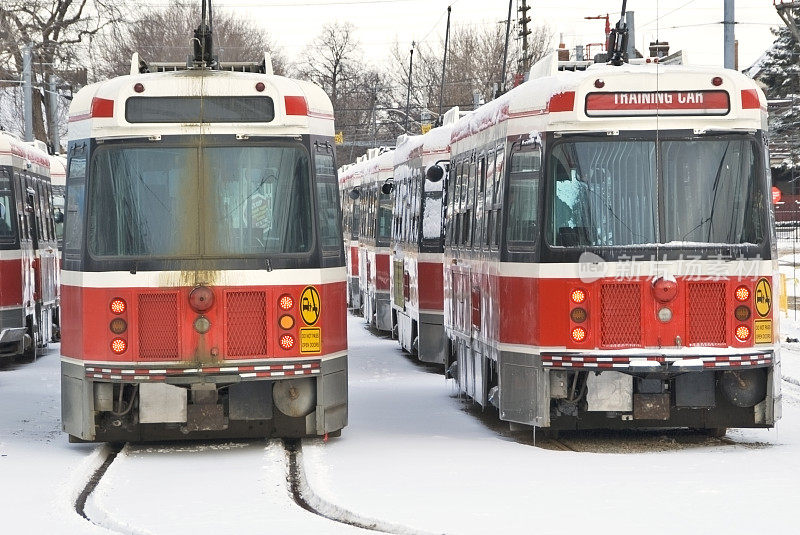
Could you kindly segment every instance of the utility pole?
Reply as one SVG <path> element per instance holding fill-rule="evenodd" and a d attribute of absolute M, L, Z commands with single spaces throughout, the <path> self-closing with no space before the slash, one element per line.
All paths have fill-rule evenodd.
<path fill-rule="evenodd" d="M 509 44 L 510 28 L 513 0 L 509 0 L 508 15 L 506 22 L 506 33 L 504 51 L 502 70 L 501 77 L 501 87 L 500 91 L 505 93 L 507 84 L 506 83 L 506 73 L 508 50 Z M 496 98 L 499 95 L 495 95 Z"/>
<path fill-rule="evenodd" d="M 626 23 L 628 30 L 628 35 L 627 48 L 626 52 L 629 60 L 636 57 L 635 44 L 635 26 L 634 11 L 626 11 Z"/>
<path fill-rule="evenodd" d="M 735 37 L 734 26 L 735 22 L 734 9 L 734 0 L 724 0 L 724 67 L 730 69 L 735 69 Z"/>
<path fill-rule="evenodd" d="M 48 127 L 53 154 L 58 154 L 60 151 L 60 141 L 58 125 L 58 96 L 56 78 L 56 74 L 50 74 L 48 78 L 49 120 L 49 125 Z"/>
<path fill-rule="evenodd" d="M 528 28 L 528 24 L 531 20 L 527 13 L 531 8 L 527 4 L 527 0 L 521 0 L 521 6 L 517 9 L 521 13 L 519 21 L 521 28 L 519 35 L 522 39 L 522 55 L 520 61 L 520 70 L 522 74 L 527 74 L 530 68 L 530 58 L 528 48 L 528 36 L 532 33 Z"/>
<path fill-rule="evenodd" d="M 448 6 L 447 11 L 447 21 L 443 60 L 442 67 L 442 73 L 441 80 L 437 121 L 442 122 L 443 95 L 446 75 L 446 66 L 449 42 L 451 11 L 451 6 Z M 505 70 L 505 64 L 502 69 Z"/>
<path fill-rule="evenodd" d="M 23 63 L 23 104 L 24 126 L 24 140 L 30 142 L 34 140 L 33 129 L 33 98 L 32 75 L 32 43 L 25 44 L 22 49 Z"/>
<path fill-rule="evenodd" d="M 404 127 L 405 133 L 408 133 L 408 126 L 410 106 L 410 101 L 412 89 L 413 55 L 414 51 L 415 43 L 416 42 L 412 41 L 410 53 L 409 75 L 408 80 L 408 85 L 407 100 L 405 113 L 405 118 Z"/>

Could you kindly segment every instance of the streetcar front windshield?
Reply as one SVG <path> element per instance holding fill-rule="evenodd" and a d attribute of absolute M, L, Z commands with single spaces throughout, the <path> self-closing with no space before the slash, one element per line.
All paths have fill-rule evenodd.
<path fill-rule="evenodd" d="M 754 143 L 749 138 L 674 140 L 651 141 L 583 141 L 558 143 L 550 153 L 547 172 L 551 182 L 549 220 L 547 226 L 547 240 L 551 245 L 569 247 L 598 247 L 658 244 L 676 245 L 757 244 L 763 242 L 765 205 L 761 189 Z"/>
<path fill-rule="evenodd" d="M 91 253 L 96 256 L 150 256 L 172 258 L 230 256 L 308 252 L 312 239 L 308 154 L 303 148 L 292 146 L 183 147 L 108 147 L 99 149 L 93 158 L 90 178 L 88 242 Z"/>

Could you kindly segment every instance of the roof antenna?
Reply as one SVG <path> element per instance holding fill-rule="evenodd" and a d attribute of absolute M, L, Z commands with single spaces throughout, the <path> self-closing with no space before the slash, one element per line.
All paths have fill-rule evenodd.
<path fill-rule="evenodd" d="M 607 48 L 609 55 L 609 63 L 615 66 L 622 66 L 625 60 L 624 54 L 627 48 L 628 36 L 628 30 L 626 22 L 626 6 L 627 0 L 622 0 L 621 16 L 615 27 L 609 32 Z"/>
<path fill-rule="evenodd" d="M 194 30 L 193 49 L 194 55 L 193 60 L 196 65 L 213 68 L 215 61 L 213 55 L 212 26 L 212 13 L 211 0 L 202 0 L 201 17 L 201 22 L 197 29 Z"/>

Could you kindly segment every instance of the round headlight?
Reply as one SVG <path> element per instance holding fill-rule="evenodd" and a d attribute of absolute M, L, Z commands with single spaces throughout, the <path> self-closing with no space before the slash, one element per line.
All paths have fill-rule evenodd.
<path fill-rule="evenodd" d="M 673 314 L 671 309 L 667 307 L 663 307 L 659 309 L 657 314 L 660 321 L 664 323 L 671 321 Z"/>
<path fill-rule="evenodd" d="M 199 316 L 194 320 L 193 326 L 196 331 L 201 334 L 205 334 L 209 330 L 211 325 L 209 320 L 204 316 Z"/>

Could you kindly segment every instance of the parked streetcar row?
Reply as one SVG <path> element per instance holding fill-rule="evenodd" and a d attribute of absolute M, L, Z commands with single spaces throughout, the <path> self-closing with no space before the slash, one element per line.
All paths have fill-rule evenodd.
<path fill-rule="evenodd" d="M 374 148 L 356 163 L 340 169 L 350 305 L 377 329 L 394 334 L 402 348 L 425 362 L 439 362 L 460 390 L 481 405 L 496 405 L 502 420 L 543 430 L 646 427 L 694 427 L 719 435 L 728 427 L 771 427 L 780 416 L 781 397 L 777 319 L 772 306 L 776 252 L 770 206 L 765 96 L 752 80 L 732 70 L 651 64 L 612 66 L 559 62 L 553 53 L 532 68 L 530 80 L 471 113 L 450 109 L 439 126 L 420 136 L 400 136 L 395 147 Z"/>

